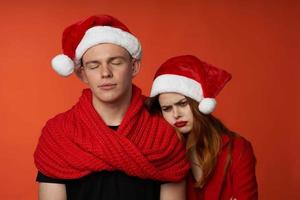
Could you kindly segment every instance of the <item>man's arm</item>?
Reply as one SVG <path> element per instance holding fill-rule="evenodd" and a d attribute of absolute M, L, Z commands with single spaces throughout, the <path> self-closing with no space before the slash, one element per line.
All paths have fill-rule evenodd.
<path fill-rule="evenodd" d="M 67 199 L 66 192 L 65 184 L 51 183 L 39 183 L 38 199 L 41 200 L 65 200 Z"/>
<path fill-rule="evenodd" d="M 186 198 L 186 183 L 184 179 L 183 181 L 176 183 L 171 183 L 163 184 L 161 185 L 160 200 L 185 200 Z"/>

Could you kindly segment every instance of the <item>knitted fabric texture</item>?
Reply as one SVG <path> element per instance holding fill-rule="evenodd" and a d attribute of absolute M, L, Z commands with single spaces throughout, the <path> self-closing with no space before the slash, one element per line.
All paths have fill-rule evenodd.
<path fill-rule="evenodd" d="M 43 129 L 36 149 L 34 154 L 34 158 L 37 169 L 44 174 L 51 177 L 65 179 L 74 179 L 79 178 L 93 172 L 105 170 L 119 170 L 124 172 L 131 176 L 136 176 L 145 179 L 149 179 L 165 181 L 178 181 L 184 178 L 189 168 L 189 165 L 185 153 L 185 148 L 178 138 L 172 127 L 167 124 L 160 116 L 151 116 L 146 110 L 143 104 L 145 97 L 141 95 L 141 90 L 133 85 L 133 96 L 128 110 L 124 118 L 117 131 L 110 129 L 98 114 L 92 104 L 92 94 L 89 89 L 85 89 L 77 104 L 67 112 L 58 115 L 48 121 Z"/>

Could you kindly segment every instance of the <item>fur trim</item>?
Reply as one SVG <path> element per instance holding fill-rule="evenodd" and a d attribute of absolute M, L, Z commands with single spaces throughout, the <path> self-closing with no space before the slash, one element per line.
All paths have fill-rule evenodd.
<path fill-rule="evenodd" d="M 77 61 L 81 59 L 83 55 L 89 48 L 98 44 L 105 43 L 110 43 L 115 44 L 121 46 L 127 50 L 132 56 L 133 58 L 140 59 L 141 57 L 141 46 L 137 38 L 133 35 L 129 33 L 118 28 L 116 28 L 108 26 L 94 26 L 86 31 L 86 32 L 76 49 L 75 58 Z"/>
<path fill-rule="evenodd" d="M 199 102 L 200 102 L 203 97 L 203 94 L 201 85 L 196 81 L 192 79 L 182 76 L 171 74 L 166 74 L 156 77 L 152 85 L 151 94 L 150 92 L 150 97 L 153 97 L 159 94 L 168 92 L 172 92 L 179 93 L 183 95 L 187 96 Z"/>

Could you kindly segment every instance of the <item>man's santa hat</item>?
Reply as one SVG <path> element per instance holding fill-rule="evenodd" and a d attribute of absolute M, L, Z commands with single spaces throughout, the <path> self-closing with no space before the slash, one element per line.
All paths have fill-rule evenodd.
<path fill-rule="evenodd" d="M 150 97 L 156 96 L 162 93 L 175 92 L 191 98 L 199 102 L 199 110 L 204 114 L 209 114 L 213 112 L 216 106 L 216 102 L 215 98 L 217 94 L 221 91 L 225 84 L 231 79 L 231 75 L 224 70 L 215 67 L 204 62 L 200 60 L 196 57 L 191 55 L 184 55 L 171 58 L 161 65 L 157 72 L 156 72 L 152 86 Z"/>
<path fill-rule="evenodd" d="M 125 25 L 114 17 L 107 15 L 101 15 L 97 16 L 92 16 L 84 20 L 71 25 L 64 30 L 63 35 L 62 42 L 63 54 L 58 55 L 53 58 L 51 63 L 53 68 L 59 75 L 63 76 L 67 76 L 71 74 L 74 70 L 74 68 L 80 66 L 82 56 L 89 48 L 98 44 L 107 43 L 115 44 L 120 46 L 126 49 L 130 54 L 133 58 L 140 59 L 142 52 L 140 43 L 137 38 L 133 35 Z"/>

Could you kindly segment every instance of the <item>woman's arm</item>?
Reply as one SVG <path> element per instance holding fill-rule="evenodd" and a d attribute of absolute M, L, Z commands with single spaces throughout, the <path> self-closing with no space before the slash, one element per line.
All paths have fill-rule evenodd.
<path fill-rule="evenodd" d="M 241 140 L 243 141 L 240 144 L 236 144 L 240 146 L 239 150 L 240 150 L 238 158 L 237 156 L 237 161 L 233 169 L 233 188 L 234 198 L 238 199 L 239 200 L 257 200 L 258 198 L 258 188 L 256 179 L 255 170 L 256 161 L 251 143 L 245 140 Z"/>
<path fill-rule="evenodd" d="M 186 183 L 184 179 L 183 181 L 182 181 L 178 183 L 171 183 L 163 184 L 161 185 L 160 200 L 185 200 L 186 198 Z"/>
<path fill-rule="evenodd" d="M 51 183 L 39 183 L 38 194 L 38 199 L 41 200 L 65 200 L 67 199 L 66 192 L 65 184 Z"/>

